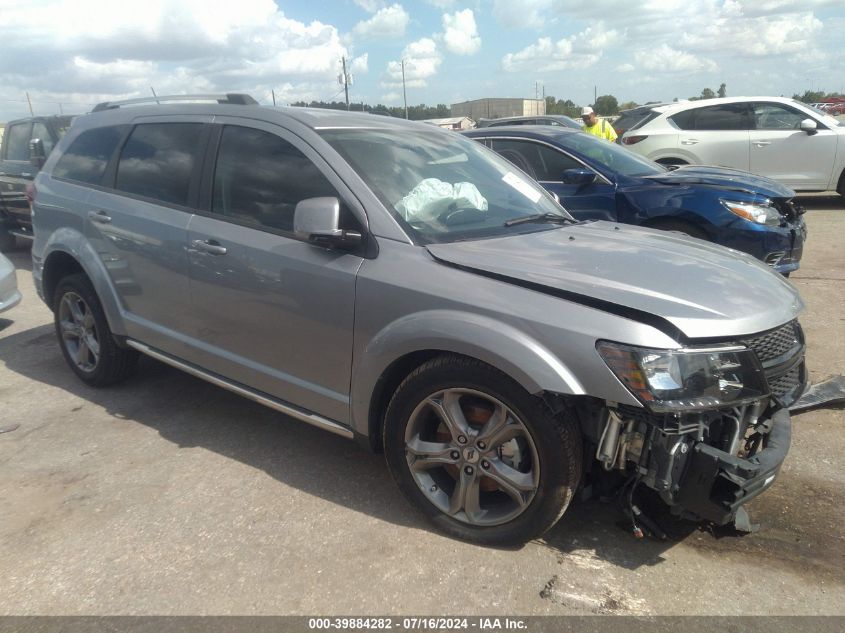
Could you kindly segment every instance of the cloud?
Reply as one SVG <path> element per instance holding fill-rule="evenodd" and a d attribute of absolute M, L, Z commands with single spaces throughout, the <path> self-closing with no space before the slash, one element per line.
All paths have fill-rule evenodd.
<path fill-rule="evenodd" d="M 554 0 L 494 0 L 493 7 L 493 15 L 500 24 L 507 28 L 542 28 L 551 17 L 550 10 L 554 5 Z"/>
<path fill-rule="evenodd" d="M 369 19 L 356 24 L 351 33 L 356 37 L 363 39 L 389 39 L 403 37 L 410 19 L 408 14 L 401 5 L 395 4 L 388 7 L 380 9 Z"/>
<path fill-rule="evenodd" d="M 355 4 L 364 10 L 370 13 L 375 13 L 380 9 L 385 7 L 386 3 L 384 0 L 354 0 Z"/>
<path fill-rule="evenodd" d="M 423 38 L 407 45 L 403 52 L 405 82 L 407 87 L 426 87 L 427 79 L 435 75 L 443 59 L 435 41 L 430 38 Z M 402 61 L 390 61 L 387 67 L 387 79 L 382 82 L 382 87 L 391 88 L 398 88 L 402 86 Z"/>
<path fill-rule="evenodd" d="M 548 37 L 539 38 L 537 42 L 515 53 L 506 54 L 502 60 L 502 68 L 509 72 L 535 71 L 539 72 L 592 67 L 601 58 L 603 49 L 612 43 L 619 43 L 625 36 L 616 30 L 606 30 L 602 23 L 598 23 L 575 35 L 554 42 Z"/>
<path fill-rule="evenodd" d="M 459 55 L 471 55 L 477 53 L 481 46 L 481 40 L 479 36 L 473 12 L 470 8 L 450 14 L 443 14 L 442 21 L 444 30 L 443 40 L 448 51 Z"/>
<path fill-rule="evenodd" d="M 423 0 L 428 4 L 435 7 L 440 9 L 444 9 L 449 8 L 454 5 L 456 0 Z"/>
<path fill-rule="evenodd" d="M 326 93 L 336 82 L 338 60 L 348 53 L 335 26 L 316 21 L 307 23 L 287 18 L 272 0 L 241 0 L 237 3 L 202 0 L 165 0 L 125 1 L 119 5 L 106 0 L 52 0 L 4 6 L 0 29 L 3 53 L 0 57 L 0 72 L 6 92 L 30 92 L 36 101 L 66 101 L 70 95 L 90 95 L 79 100 L 82 104 L 149 93 L 150 84 L 160 93 L 217 92 L 239 90 L 263 94 L 273 88 L 294 95 L 299 86 L 304 94 Z M 366 72 L 367 56 L 359 57 L 355 66 L 356 72 Z"/>
<path fill-rule="evenodd" d="M 663 44 L 653 49 L 641 50 L 634 53 L 634 59 L 637 65 L 641 69 L 653 72 L 673 73 L 714 72 L 718 70 L 718 66 L 714 61 L 696 56 L 686 52 L 677 50 L 666 44 Z"/>

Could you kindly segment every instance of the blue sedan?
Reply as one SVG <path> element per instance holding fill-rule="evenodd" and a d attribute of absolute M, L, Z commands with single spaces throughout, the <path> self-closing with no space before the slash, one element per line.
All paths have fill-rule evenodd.
<path fill-rule="evenodd" d="M 708 166 L 684 166 L 674 169 L 652 162 L 620 146 L 575 130 L 537 126 L 477 128 L 462 133 L 493 149 L 557 196 L 565 208 L 579 220 L 601 219 L 679 232 L 751 254 L 786 275 L 799 268 L 806 232 L 802 209 L 793 202 L 794 191 L 770 179 L 737 170 Z"/>

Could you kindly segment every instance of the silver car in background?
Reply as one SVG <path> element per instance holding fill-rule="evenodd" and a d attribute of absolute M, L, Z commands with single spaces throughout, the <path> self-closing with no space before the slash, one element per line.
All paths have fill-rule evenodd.
<path fill-rule="evenodd" d="M 578 223 L 537 184 L 480 143 L 429 126 L 363 114 L 297 108 L 265 109 L 245 95 L 221 95 L 211 104 L 144 105 L 107 102 L 77 121 L 51 155 L 35 183 L 33 273 L 39 294 L 53 311 L 59 344 L 71 370 L 88 385 L 105 386 L 129 377 L 141 352 L 308 423 L 384 452 L 392 475 L 407 498 L 441 529 L 457 537 L 485 544 L 517 543 L 540 535 L 560 518 L 578 489 L 609 480 L 627 494 L 632 529 L 649 528 L 632 503 L 636 487 L 653 489 L 676 515 L 747 527 L 742 505 L 772 484 L 789 447 L 791 423 L 786 406 L 800 396 L 806 380 L 803 337 L 796 318 L 804 305 L 793 286 L 752 257 L 686 237 L 607 222 Z"/>

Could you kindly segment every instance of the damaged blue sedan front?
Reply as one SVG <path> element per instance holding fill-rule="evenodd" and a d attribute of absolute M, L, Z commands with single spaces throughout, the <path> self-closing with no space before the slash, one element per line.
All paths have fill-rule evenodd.
<path fill-rule="evenodd" d="M 556 195 L 571 214 L 581 220 L 607 220 L 682 233 L 751 254 L 785 275 L 798 269 L 806 236 L 803 209 L 794 202 L 794 191 L 772 180 L 742 171 L 713 166 L 684 166 L 674 169 L 653 162 L 614 144 L 574 130 L 532 126 L 475 129 L 463 133 L 495 150 Z"/>

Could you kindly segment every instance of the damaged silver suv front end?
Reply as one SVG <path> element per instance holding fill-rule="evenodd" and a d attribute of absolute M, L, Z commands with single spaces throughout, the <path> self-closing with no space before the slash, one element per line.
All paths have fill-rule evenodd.
<path fill-rule="evenodd" d="M 806 387 L 805 348 L 803 334 L 798 321 L 792 321 L 776 329 L 732 343 L 667 350 L 637 348 L 604 341 L 597 343 L 597 351 L 620 381 L 637 397 L 644 407 L 608 403 L 603 413 L 604 423 L 596 443 L 595 459 L 608 471 L 617 471 L 657 492 L 673 513 L 686 518 L 701 519 L 720 525 L 733 523 L 740 532 L 752 529 L 742 506 L 772 485 L 790 447 L 791 423 L 788 409 L 801 395 Z"/>

